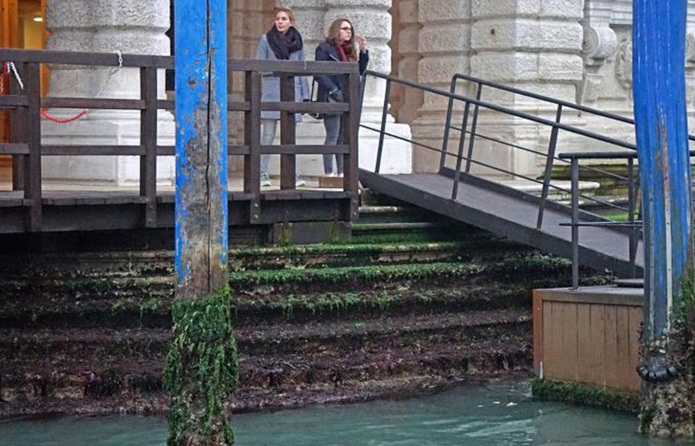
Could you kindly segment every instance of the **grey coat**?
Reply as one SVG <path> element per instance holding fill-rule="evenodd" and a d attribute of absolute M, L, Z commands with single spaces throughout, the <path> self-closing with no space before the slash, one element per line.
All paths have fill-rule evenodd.
<path fill-rule="evenodd" d="M 264 74 L 262 78 L 262 102 L 278 102 L 280 99 L 280 87 L 279 78 L 270 74 Z M 307 78 L 303 76 L 297 76 L 295 79 L 295 101 L 300 102 L 310 99 L 310 93 Z M 256 54 L 256 59 L 269 60 L 278 60 L 271 48 L 264 33 L 260 38 Z M 261 119 L 280 119 L 280 111 L 261 111 Z M 305 61 L 304 49 L 290 53 L 289 61 Z M 295 114 L 296 121 L 301 121 L 301 114 Z"/>

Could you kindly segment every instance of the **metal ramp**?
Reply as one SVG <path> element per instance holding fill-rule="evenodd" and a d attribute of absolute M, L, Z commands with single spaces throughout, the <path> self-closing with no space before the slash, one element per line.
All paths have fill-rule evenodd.
<path fill-rule="evenodd" d="M 608 269 L 621 278 L 637 278 L 643 275 L 644 252 L 641 236 L 639 192 L 633 119 L 461 74 L 454 74 L 448 91 L 370 71 L 365 75 L 385 84 L 381 127 L 360 124 L 362 130 L 379 133 L 379 140 L 374 169 L 360 168 L 359 177 L 363 185 L 380 193 L 559 256 L 573 259 L 573 287 L 578 286 L 578 265 L 582 265 L 601 270 Z M 441 137 L 432 129 L 428 129 L 425 141 L 408 140 L 416 149 L 436 152 L 440 161 L 437 173 L 396 174 L 382 173 L 383 156 L 399 156 L 390 149 L 389 141 L 406 139 L 387 131 L 386 122 L 391 102 L 390 93 L 393 86 L 404 96 L 412 88 L 429 103 L 448 101 L 448 110 L 441 123 Z M 586 194 L 580 190 L 580 178 L 606 176 L 625 194 L 608 198 Z M 541 192 L 535 195 L 505 185 L 504 181 L 494 182 L 489 178 L 525 181 L 536 185 Z M 520 143 L 508 129 L 515 125 L 533 129 L 533 137 L 527 137 Z M 555 172 L 564 170 L 569 173 L 571 187 L 564 188 L 551 178 Z M 518 161 L 521 166 L 541 166 L 540 172 L 520 173 L 512 168 Z M 580 203 L 589 207 L 595 205 L 609 211 L 600 215 L 580 210 Z M 524 107 L 517 109 L 490 101 L 506 98 L 505 103 L 516 104 L 509 98 L 517 98 Z M 563 200 L 552 201 L 553 192 L 559 192 Z M 491 100 L 485 100 L 489 91 Z M 565 202 L 571 196 L 570 206 Z"/>
<path fill-rule="evenodd" d="M 537 230 L 537 220 L 540 200 L 532 195 L 477 178 L 461 176 L 457 199 L 450 198 L 455 179 L 442 174 L 412 174 L 390 175 L 377 174 L 366 170 L 360 170 L 359 175 L 363 185 L 380 193 L 459 221 L 481 228 L 514 241 L 538 248 L 558 256 L 572 258 L 573 250 L 571 220 L 571 208 L 547 202 L 541 227 Z M 584 213 L 580 217 L 580 224 L 590 224 L 581 228 L 579 240 L 579 263 L 595 269 L 608 269 L 621 277 L 633 277 L 641 275 L 644 262 L 641 242 L 636 252 L 635 264 L 630 260 L 630 233 L 624 228 L 591 225 L 608 220 Z"/>

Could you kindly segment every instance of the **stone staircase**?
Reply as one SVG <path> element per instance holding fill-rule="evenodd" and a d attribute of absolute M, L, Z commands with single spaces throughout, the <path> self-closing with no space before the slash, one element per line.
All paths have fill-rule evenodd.
<path fill-rule="evenodd" d="M 531 366 L 531 289 L 539 287 L 565 286 L 570 280 L 570 264 L 457 223 L 452 223 L 400 205 L 364 207 L 361 223 L 353 228 L 353 243 L 302 246 L 234 248 L 230 253 L 230 277 L 241 369 L 235 412 L 295 407 L 313 403 L 362 401 L 376 398 L 401 397 L 430 392 L 463 382 L 518 374 L 529 377 Z M 164 413 L 168 400 L 161 392 L 161 373 L 171 333 L 169 310 L 173 297 L 173 252 L 164 250 L 70 254 L 12 255 L 0 259 L 0 417 L 52 413 L 102 414 L 107 413 Z M 590 282 L 606 281 L 605 277 L 594 275 Z"/>

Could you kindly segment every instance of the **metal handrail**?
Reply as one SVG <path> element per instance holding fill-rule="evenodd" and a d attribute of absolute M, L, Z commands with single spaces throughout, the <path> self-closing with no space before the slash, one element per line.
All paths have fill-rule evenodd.
<path fill-rule="evenodd" d="M 635 272 L 636 251 L 642 226 L 642 221 L 634 219 L 638 201 L 636 193 L 637 189 L 634 182 L 630 181 L 628 185 L 628 222 L 598 222 L 584 223 L 578 221 L 579 203 L 578 197 L 579 165 L 579 160 L 596 159 L 628 159 L 628 179 L 634 180 L 634 162 L 638 157 L 636 152 L 574 152 L 558 154 L 559 158 L 570 161 L 571 165 L 572 185 L 572 217 L 570 222 L 561 224 L 565 226 L 571 226 L 572 230 L 572 285 L 574 289 L 578 288 L 579 242 L 579 233 L 578 228 L 582 226 L 620 226 L 630 228 L 629 248 L 630 262 Z M 695 156 L 695 150 L 689 150 L 690 157 Z"/>
<path fill-rule="evenodd" d="M 460 73 L 456 73 L 452 78 L 452 84 L 457 80 L 465 80 L 483 86 L 487 86 L 496 89 L 524 96 L 538 100 L 555 104 L 566 108 L 570 108 L 578 111 L 590 113 L 594 115 L 603 117 L 632 125 L 636 124 L 634 119 L 624 116 L 577 104 L 528 91 L 509 86 L 495 82 Z M 695 135 L 689 133 L 688 139 L 695 142 Z"/>
<path fill-rule="evenodd" d="M 632 143 L 562 122 L 562 116 L 568 109 L 591 114 L 623 124 L 634 125 L 633 119 L 556 99 L 466 75 L 457 74 L 452 77 L 450 91 L 372 71 L 368 71 L 365 76 L 385 81 L 386 85 L 382 114 L 387 112 L 391 100 L 390 95 L 393 85 L 414 89 L 448 99 L 441 149 L 431 144 L 410 140 L 413 145 L 420 146 L 440 154 L 440 173 L 453 175 L 451 199 L 457 199 L 459 180 L 463 174 L 474 178 L 469 169 L 474 164 L 542 184 L 542 190 L 538 206 L 537 230 L 542 227 L 544 207 L 551 189 L 571 193 L 571 205 L 567 208 L 573 213 L 573 241 L 578 259 L 578 228 L 585 225 L 579 222 L 579 202 L 580 198 L 628 212 L 628 223 L 594 222 L 592 226 L 630 227 L 630 261 L 634 267 L 639 239 L 636 192 L 639 186 L 635 176 L 636 145 Z M 480 109 L 489 110 L 544 126 L 551 130 L 547 151 L 537 150 L 502 141 L 494 136 L 482 134 L 477 127 Z M 542 180 L 528 177 L 477 160 L 473 158 L 474 140 L 480 138 L 498 142 L 506 147 L 528 151 L 546 157 Z M 628 198 L 626 207 L 593 197 L 582 195 L 579 190 L 579 168 L 605 174 L 611 178 L 627 183 Z M 493 88 L 547 102 L 555 107 L 554 119 L 481 100 L 483 88 Z M 623 150 L 619 152 L 577 152 L 558 155 L 560 132 L 570 133 Z M 626 159 L 628 172 L 625 176 L 592 166 L 579 166 L 579 158 L 608 159 Z M 570 164 L 571 186 L 569 191 L 550 182 L 553 165 L 557 161 Z M 362 128 L 380 132 L 375 174 L 380 171 L 385 136 L 408 140 L 399 136 L 387 134 L 383 121 L 380 129 L 363 125 Z M 471 96 L 456 92 L 457 83 L 463 80 L 478 83 Z M 448 146 L 453 131 L 460 135 L 457 147 L 450 151 Z M 578 284 L 578 261 L 573 261 L 573 286 Z M 455 159 L 455 169 L 446 168 L 446 162 Z M 453 123 L 455 110 L 460 121 Z M 695 136 L 689 135 L 689 140 L 695 140 Z"/>
<path fill-rule="evenodd" d="M 386 87 L 389 92 L 392 83 L 449 98 L 442 146 L 440 150 L 428 146 L 427 148 L 440 153 L 440 172 L 444 164 L 444 159 L 449 156 L 454 156 L 458 159 L 466 160 L 465 173 L 470 175 L 470 168 L 472 164 L 481 165 L 485 164 L 472 158 L 474 141 L 476 136 L 485 139 L 493 139 L 476 131 L 477 121 L 480 108 L 487 109 L 534 122 L 552 128 L 555 137 L 551 137 L 549 151 L 550 155 L 554 153 L 559 131 L 567 132 L 625 149 L 637 150 L 634 144 L 570 125 L 561 122 L 562 107 L 572 108 L 572 104 L 562 101 L 552 100 L 559 105 L 554 121 L 549 119 L 500 105 L 487 102 L 480 99 L 482 89 L 480 84 L 476 92 L 476 98 L 472 98 L 466 95 L 429 86 L 377 72 L 367 71 L 364 77 L 374 77 L 386 81 Z M 544 170 L 543 189 L 538 213 L 537 228 L 542 226 L 544 208 L 550 188 L 555 189 L 550 182 L 550 175 L 552 171 L 553 161 L 559 160 L 556 156 L 547 156 L 548 161 Z M 470 131 L 452 123 L 453 111 L 453 106 L 456 101 L 464 104 L 464 112 L 474 113 Z M 462 149 L 464 142 L 460 140 L 458 154 L 452 154 L 448 152 L 448 141 L 451 130 L 458 130 L 462 135 L 469 135 L 467 154 L 463 156 Z M 380 138 L 377 156 L 377 168 L 374 172 L 379 173 L 381 164 L 380 157 L 383 150 L 383 138 Z M 511 92 L 527 93 L 531 96 L 541 99 L 546 97 L 509 87 L 499 86 Z M 384 99 L 383 112 L 389 107 L 390 97 L 385 94 Z M 452 191 L 452 200 L 457 197 L 457 188 L 455 182 Z M 499 169 L 494 169 L 518 177 L 516 173 Z M 481 85 L 500 86 L 490 82 L 484 81 Z M 452 78 L 452 90 L 454 86 L 459 75 Z M 604 114 L 610 118 L 614 115 L 596 111 L 599 115 Z M 513 144 L 500 142 L 510 147 L 518 147 Z M 587 107 L 580 107 L 586 111 L 594 111 Z M 595 171 L 601 171 L 593 167 L 585 167 Z M 462 170 L 458 167 L 456 173 Z M 455 178 L 461 175 L 455 173 Z M 463 120 L 467 121 L 466 115 Z"/>

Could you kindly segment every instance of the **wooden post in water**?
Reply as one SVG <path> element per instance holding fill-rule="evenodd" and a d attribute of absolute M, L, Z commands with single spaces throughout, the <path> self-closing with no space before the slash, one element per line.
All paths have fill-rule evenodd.
<path fill-rule="evenodd" d="M 685 31 L 688 0 L 634 0 L 633 59 L 633 88 L 638 154 L 643 201 L 645 261 L 645 303 L 642 352 L 638 372 L 645 381 L 641 411 L 641 431 L 658 436 L 691 436 L 695 435 L 695 396 L 691 371 L 684 368 L 691 354 L 686 345 L 690 340 L 693 292 L 692 267 L 692 202 L 686 106 L 685 71 Z"/>
<path fill-rule="evenodd" d="M 237 377 L 237 359 L 230 314 L 228 282 L 227 121 L 226 0 L 175 0 L 176 149 L 175 254 L 175 300 L 172 310 L 174 335 L 168 356 L 164 376 L 165 385 L 172 398 L 168 419 L 169 433 L 168 446 L 201 445 L 232 445 L 233 435 L 228 419 Z"/>

